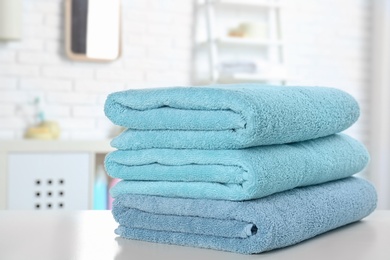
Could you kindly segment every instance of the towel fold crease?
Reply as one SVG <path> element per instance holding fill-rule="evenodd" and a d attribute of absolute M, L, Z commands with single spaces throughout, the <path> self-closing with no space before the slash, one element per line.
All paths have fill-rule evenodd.
<path fill-rule="evenodd" d="M 349 177 L 342 180 L 330 182 L 324 184 L 298 188 L 276 194 L 260 199 L 241 202 L 218 200 L 172 198 L 125 194 L 119 196 L 114 200 L 113 215 L 119 225 L 116 233 L 125 238 L 172 244 L 209 248 L 248 254 L 262 252 L 295 244 L 307 239 L 336 228 L 359 220 L 370 214 L 376 207 L 376 192 L 372 185 L 365 180 L 353 177 Z"/>
<path fill-rule="evenodd" d="M 121 150 L 115 151 L 106 156 L 105 165 L 107 172 L 111 177 L 124 179 L 111 189 L 111 194 L 114 198 L 123 193 L 177 197 L 241 200 L 245 200 L 263 197 L 274 193 L 301 186 L 311 185 L 348 177 L 362 170 L 368 162 L 369 156 L 364 146 L 352 138 L 343 134 L 336 134 L 330 136 L 302 142 L 280 145 L 266 146 L 235 150 L 205 150 L 183 149 L 171 149 Z"/>
<path fill-rule="evenodd" d="M 352 125 L 357 119 L 359 115 L 359 108 L 357 102 L 348 94 L 337 89 L 318 87 L 284 87 L 266 86 L 258 84 L 236 84 L 232 85 L 219 85 L 203 87 L 182 87 L 123 91 L 110 94 L 105 102 L 105 114 L 115 124 L 130 128 L 111 141 L 113 146 L 120 149 L 178 148 L 213 149 L 236 149 L 262 145 L 281 144 L 307 140 L 325 136 L 340 132 Z"/>

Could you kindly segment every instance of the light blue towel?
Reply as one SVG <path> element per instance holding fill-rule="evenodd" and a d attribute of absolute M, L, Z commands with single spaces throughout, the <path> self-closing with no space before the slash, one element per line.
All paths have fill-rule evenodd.
<path fill-rule="evenodd" d="M 202 87 L 181 87 L 135 90 L 129 90 L 110 94 L 106 100 L 105 109 L 106 116 L 114 123 L 129 128 L 129 129 L 113 140 L 111 145 L 119 149 L 178 148 L 213 149 L 233 149 L 264 145 L 289 143 L 322 137 L 343 131 L 353 124 L 359 116 L 359 108 L 357 103 L 349 94 L 333 88 L 267 86 L 259 84 L 233 84 Z"/>
<path fill-rule="evenodd" d="M 376 192 L 373 186 L 364 180 L 353 177 L 318 185 L 298 188 L 255 200 L 240 202 L 217 200 L 184 199 L 124 194 L 114 200 L 113 213 L 114 217 L 120 225 L 115 233 L 125 238 L 180 245 L 208 248 L 247 254 L 258 253 L 292 245 L 320 234 L 363 218 L 371 213 L 376 207 Z"/>
<path fill-rule="evenodd" d="M 116 185 L 111 191 L 113 198 L 125 193 L 177 197 L 200 198 L 237 200 L 245 200 L 263 197 L 278 192 L 297 187 L 321 183 L 350 176 L 362 170 L 368 162 L 369 156 L 364 146 L 350 137 L 343 134 L 336 134 L 330 136 L 302 142 L 280 145 L 264 146 L 235 150 L 197 150 L 175 149 L 152 149 L 129 151 L 118 150 L 111 153 L 106 157 L 105 166 L 109 175 L 115 178 L 126 179 Z"/>

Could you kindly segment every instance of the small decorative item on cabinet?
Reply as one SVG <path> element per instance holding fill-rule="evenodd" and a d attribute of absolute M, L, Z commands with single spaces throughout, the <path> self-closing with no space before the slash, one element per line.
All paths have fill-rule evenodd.
<path fill-rule="evenodd" d="M 35 108 L 36 112 L 36 116 L 35 120 L 36 124 L 32 126 L 27 129 L 25 134 L 25 138 L 30 139 L 50 140 L 57 139 L 60 137 L 60 133 L 61 131 L 59 126 L 57 122 L 53 121 L 50 121 L 46 120 L 46 115 L 40 98 L 37 96 L 34 100 L 33 104 Z"/>
<path fill-rule="evenodd" d="M 228 32 L 228 36 L 231 37 L 236 37 L 249 38 L 261 40 L 267 40 L 268 38 L 268 28 L 266 23 L 264 22 L 242 22 L 244 23 L 240 23 L 238 27 L 233 28 Z"/>

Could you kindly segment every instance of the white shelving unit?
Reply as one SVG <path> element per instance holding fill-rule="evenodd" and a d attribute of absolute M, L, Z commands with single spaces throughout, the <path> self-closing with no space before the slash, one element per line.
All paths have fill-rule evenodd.
<path fill-rule="evenodd" d="M 264 75 L 259 74 L 243 73 L 233 73 L 235 74 L 227 75 L 220 75 L 219 78 L 218 82 L 224 83 L 235 82 L 280 82 L 284 83 L 286 81 L 286 77 L 282 77 L 285 75 L 270 75 L 272 74 Z"/>
<path fill-rule="evenodd" d="M 194 81 L 197 83 L 219 83 L 242 82 L 257 82 L 272 83 L 277 82 L 285 85 L 287 78 L 286 73 L 283 67 L 283 51 L 284 45 L 281 35 L 281 16 L 280 11 L 281 7 L 278 0 L 204 0 L 197 2 L 197 35 L 195 38 L 194 60 L 195 76 Z M 267 38 L 233 37 L 229 36 L 227 28 L 221 29 L 221 18 L 225 19 L 225 22 L 228 23 L 229 18 L 246 23 L 246 14 L 251 14 L 253 19 L 257 14 L 262 17 L 267 29 Z M 265 65 L 268 64 L 283 68 L 278 71 L 259 71 L 248 73 L 223 73 L 220 68 L 220 64 L 224 61 L 224 56 L 227 53 L 233 54 L 233 59 L 240 60 L 240 55 L 245 53 L 247 61 L 249 55 L 251 59 L 261 60 Z M 199 38 L 199 31 L 204 31 L 204 36 Z M 228 10 L 225 14 L 220 10 Z M 233 17 L 235 13 L 238 17 Z M 204 70 L 207 65 L 208 69 Z"/>
<path fill-rule="evenodd" d="M 263 40 L 247 38 L 230 37 L 224 36 L 226 37 L 221 37 L 215 38 L 213 44 L 220 45 L 229 45 L 246 46 L 281 46 L 283 45 L 282 41 L 278 40 L 274 41 L 268 40 Z M 203 41 L 205 42 L 199 42 L 197 47 L 201 47 L 206 46 L 210 43 L 207 41 Z"/>

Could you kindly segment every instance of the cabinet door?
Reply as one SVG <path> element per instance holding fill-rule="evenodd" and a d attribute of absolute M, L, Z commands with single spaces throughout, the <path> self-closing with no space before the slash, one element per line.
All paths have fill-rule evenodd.
<path fill-rule="evenodd" d="M 90 154 L 86 153 L 10 153 L 8 156 L 8 209 L 41 210 L 56 210 L 60 209 L 73 210 L 77 210 L 88 209 L 90 192 L 89 190 L 90 166 Z"/>

